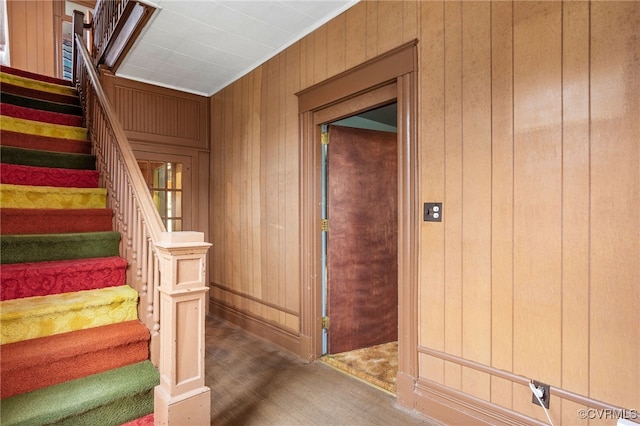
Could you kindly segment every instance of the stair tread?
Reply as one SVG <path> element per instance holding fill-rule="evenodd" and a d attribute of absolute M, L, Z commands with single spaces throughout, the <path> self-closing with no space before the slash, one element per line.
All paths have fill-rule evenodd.
<path fill-rule="evenodd" d="M 0 269 L 0 275 L 1 287 L 0 300 L 8 300 L 28 297 L 49 295 L 77 291 L 125 285 L 127 260 L 117 256 L 85 259 L 52 261 L 17 263 L 3 265 Z"/>
<path fill-rule="evenodd" d="M 0 302 L 0 319 L 2 323 L 1 335 L 3 344 L 11 343 L 114 323 L 137 319 L 136 309 L 138 293 L 128 285 L 112 287 L 68 293 L 8 300 Z"/>
<path fill-rule="evenodd" d="M 159 384 L 159 374 L 155 367 L 147 360 L 136 364 L 126 366 L 30 392 L 4 399 L 0 403 L 0 421 L 3 425 L 28 424 L 46 424 L 58 422 L 69 419 L 75 415 L 80 415 L 93 409 L 111 404 L 128 397 L 152 392 L 153 388 Z M 105 424 L 113 419 L 104 419 Z"/>

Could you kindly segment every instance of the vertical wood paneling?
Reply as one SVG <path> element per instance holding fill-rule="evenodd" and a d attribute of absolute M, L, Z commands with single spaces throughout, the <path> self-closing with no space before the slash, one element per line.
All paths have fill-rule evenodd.
<path fill-rule="evenodd" d="M 367 40 L 366 51 L 366 60 L 373 58 L 379 54 L 378 45 L 379 45 L 378 40 L 379 36 L 378 31 L 378 22 L 379 18 L 378 7 L 379 2 L 364 2 L 363 4 L 366 9 L 366 36 Z"/>
<path fill-rule="evenodd" d="M 563 7 L 563 177 L 562 227 L 563 231 L 562 252 L 562 387 L 583 395 L 589 395 L 588 377 L 589 363 L 589 333 L 584 330 L 589 323 L 589 259 L 590 221 L 589 210 L 590 194 L 589 157 L 590 153 L 589 122 L 589 4 L 585 2 L 567 2 Z M 562 403 L 562 424 L 575 422 L 577 410 L 585 408 L 569 401 Z"/>
<path fill-rule="evenodd" d="M 11 66 L 25 70 L 50 76 L 55 76 L 54 40 L 53 15 L 53 0 L 29 1 L 7 1 L 7 16 L 10 48 Z"/>
<path fill-rule="evenodd" d="M 328 77 L 328 66 L 327 59 L 328 55 L 327 48 L 327 36 L 328 32 L 326 26 L 321 27 L 313 33 L 314 43 L 314 56 L 313 79 L 314 84 L 324 80 Z"/>
<path fill-rule="evenodd" d="M 640 202 L 639 46 L 640 2 L 412 2 L 360 2 L 332 23 L 319 29 L 253 72 L 237 89 L 227 88 L 212 99 L 212 235 L 224 243 L 212 260 L 214 281 L 257 299 L 249 302 L 216 289 L 214 294 L 286 329 L 296 331 L 301 287 L 298 278 L 299 211 L 298 120 L 295 93 L 414 38 L 419 38 L 419 201 L 444 201 L 443 223 L 420 223 L 419 307 L 418 345 L 540 381 L 586 396 L 631 408 L 640 406 L 639 362 Z M 532 404 L 528 387 L 421 353 L 419 376 L 545 422 L 544 412 Z M 550 409 L 555 424 L 576 424 L 578 405 L 555 398 Z M 239 233 L 240 246 L 228 242 L 235 237 L 234 219 L 249 229 Z M 241 207 L 234 205 L 235 190 L 240 190 Z"/>
<path fill-rule="evenodd" d="M 287 188 L 286 173 L 287 152 L 290 148 L 287 143 L 287 133 L 286 129 L 287 119 L 286 111 L 287 113 L 286 103 L 287 97 L 285 93 L 287 85 L 286 64 L 286 59 L 285 55 L 280 55 L 279 60 L 279 90 L 278 94 L 279 104 L 278 110 L 286 113 L 280 115 L 277 140 L 278 152 L 278 216 L 279 244 L 278 253 L 282 253 L 287 254 L 287 244 L 286 234 L 287 230 L 286 215 L 287 206 L 286 201 Z M 286 306 L 287 269 L 286 263 L 280 256 L 278 264 L 278 276 L 279 274 L 277 306 Z M 279 317 L 278 322 L 283 324 L 286 323 L 286 317 L 284 312 L 278 312 Z"/>
<path fill-rule="evenodd" d="M 225 105 L 223 136 L 225 148 L 225 155 L 229 160 L 223 164 L 224 170 L 225 202 L 225 213 L 224 217 L 225 227 L 225 233 L 224 248 L 226 253 L 237 253 L 234 249 L 239 236 L 238 235 L 237 213 L 238 201 L 237 191 L 233 184 L 235 149 L 233 142 L 234 110 L 234 103 L 230 102 Z M 225 280 L 231 288 L 236 289 L 239 266 L 239 253 L 235 256 L 225 256 Z M 235 84 L 225 89 L 230 100 L 235 98 Z"/>
<path fill-rule="evenodd" d="M 345 47 L 346 29 L 346 18 L 344 14 L 341 14 L 327 24 L 327 58 L 328 76 L 334 76 L 346 69 L 346 51 Z"/>
<path fill-rule="evenodd" d="M 560 383 L 561 339 L 560 321 L 562 225 L 562 133 L 561 4 L 553 2 L 520 3 L 514 4 L 514 250 L 514 331 L 513 368 L 515 372 L 548 383 Z M 527 400 L 531 392 L 527 387 L 519 386 L 514 391 L 514 409 L 542 419 L 544 415 Z"/>
<path fill-rule="evenodd" d="M 444 44 L 444 56 L 438 62 L 443 63 L 444 75 L 444 97 L 445 185 L 445 194 L 443 210 L 447 208 L 444 220 L 445 241 L 444 246 L 445 282 L 445 301 L 444 305 L 446 332 L 445 349 L 447 353 L 462 356 L 462 221 L 462 113 L 462 2 L 444 2 L 444 18 L 443 22 Z M 448 362 L 445 366 L 445 384 L 459 390 L 462 390 L 462 367 Z"/>
<path fill-rule="evenodd" d="M 488 365 L 491 361 L 491 85 L 491 73 L 490 2 L 463 2 L 462 9 L 462 132 L 463 136 L 462 157 L 462 223 L 463 233 L 462 256 L 463 263 L 462 274 L 463 283 L 462 304 L 462 357 Z M 490 399 L 489 376 L 471 369 L 462 368 L 463 390 L 484 399 Z"/>
<path fill-rule="evenodd" d="M 406 43 L 419 37 L 419 27 L 420 29 L 419 20 L 420 16 L 419 12 L 420 2 L 419 0 L 409 1 L 402 2 L 403 11 L 402 28 L 402 36 L 401 43 Z"/>
<path fill-rule="evenodd" d="M 285 184 L 284 219 L 285 233 L 284 244 L 286 256 L 281 261 L 286 269 L 284 286 L 286 291 L 283 305 L 290 310 L 298 313 L 300 309 L 300 288 L 298 281 L 300 273 L 299 262 L 292 262 L 287 259 L 296 259 L 299 254 L 298 242 L 299 234 L 299 211 L 290 207 L 299 205 L 299 169 L 298 164 L 300 156 L 297 109 L 298 109 L 297 97 L 292 95 L 300 90 L 300 74 L 297 65 L 300 61 L 300 51 L 296 45 L 287 50 L 284 75 L 286 76 L 283 94 L 286 100 L 285 110 L 286 114 L 285 130 L 287 143 L 284 154 L 285 158 Z M 299 330 L 298 316 L 286 315 L 285 323 L 290 329 Z"/>
<path fill-rule="evenodd" d="M 640 328 L 640 152 L 640 85 L 638 29 L 640 25 L 640 2 L 598 3 L 591 4 L 591 72 L 590 79 L 591 101 L 591 181 L 590 322 L 590 356 L 589 385 L 591 396 L 600 399 L 612 399 L 627 407 L 640 407 L 640 340 L 637 335 Z"/>
<path fill-rule="evenodd" d="M 281 117 L 279 113 L 280 97 L 279 58 L 277 57 L 266 63 L 263 86 L 262 114 L 266 119 L 262 122 L 261 137 L 261 168 L 262 172 L 261 193 L 262 200 L 261 209 L 265 214 L 262 225 L 263 251 L 263 260 L 262 269 L 265 274 L 262 281 L 262 293 L 265 300 L 270 303 L 278 303 L 280 280 L 279 259 L 280 239 L 279 200 L 281 196 L 279 185 L 280 160 L 279 155 L 280 121 Z M 264 306 L 262 315 L 273 321 L 278 321 L 278 315 Z"/>
<path fill-rule="evenodd" d="M 366 34 L 366 24 L 367 20 L 366 7 L 353 7 L 345 12 L 346 27 L 345 31 L 346 45 L 346 70 L 365 62 L 367 41 Z"/>
<path fill-rule="evenodd" d="M 511 372 L 513 360 L 513 256 L 513 82 L 513 70 L 512 55 L 513 49 L 512 2 L 496 2 L 491 4 L 491 22 L 492 26 L 491 39 L 492 79 L 491 83 L 492 101 L 492 142 L 491 153 L 492 157 L 491 224 L 491 285 L 491 365 L 496 368 Z M 491 383 L 491 401 L 510 409 L 512 401 L 512 383 L 493 377 Z"/>
<path fill-rule="evenodd" d="M 216 183 L 216 190 L 211 193 L 211 203 L 212 217 L 210 225 L 212 230 L 211 265 L 212 266 L 211 277 L 212 281 L 216 283 L 223 283 L 226 281 L 225 272 L 225 240 L 224 236 L 226 227 L 225 214 L 226 206 L 224 202 L 225 198 L 225 192 L 224 165 L 226 157 L 224 139 L 224 126 L 225 114 L 224 107 L 226 104 L 225 96 L 227 89 L 223 89 L 216 97 L 212 98 L 211 116 L 212 120 L 212 140 L 217 143 L 212 143 L 212 152 L 211 159 L 212 181 Z"/>
<path fill-rule="evenodd" d="M 403 8 L 404 2 L 390 1 L 382 1 L 378 3 L 378 26 L 377 30 L 378 36 L 378 53 L 382 53 L 390 50 L 402 44 L 402 40 L 403 32 L 398 30 L 403 27 Z"/>
<path fill-rule="evenodd" d="M 251 295 L 259 300 L 262 296 L 262 261 L 261 227 L 263 211 L 261 208 L 261 149 L 260 138 L 261 122 L 260 107 L 262 99 L 262 74 L 263 68 L 261 67 L 251 74 L 252 83 L 251 104 L 249 108 L 251 115 L 250 129 L 251 135 L 250 145 L 251 145 L 250 176 L 249 182 L 251 194 L 251 210 L 250 214 L 251 230 L 251 235 L 250 254 L 252 258 L 252 268 Z M 252 311 L 257 312 L 257 306 L 254 306 Z"/>
<path fill-rule="evenodd" d="M 420 109 L 424 112 L 419 131 L 423 135 L 420 150 L 421 157 L 428 157 L 432 159 L 427 167 L 421 169 L 420 179 L 424 183 L 421 187 L 421 199 L 427 201 L 444 201 L 443 209 L 447 209 L 443 186 L 444 164 L 443 140 L 444 132 L 443 108 L 444 88 L 444 71 L 442 65 L 442 59 L 444 55 L 444 44 L 442 28 L 443 4 L 439 2 L 423 2 L 421 6 L 421 15 L 426 24 L 422 28 L 422 37 L 425 42 L 420 44 L 421 54 L 421 65 L 425 70 L 424 78 L 421 83 L 425 90 L 425 94 L 420 101 Z M 420 330 L 419 344 L 425 346 L 443 350 L 445 345 L 445 316 L 444 272 L 443 268 L 444 254 L 441 250 L 424 250 L 420 260 L 420 281 L 426 284 L 419 290 L 419 317 L 421 323 L 427 323 L 432 326 Z M 422 223 L 421 228 L 420 245 L 424 247 L 441 247 L 444 239 L 444 233 L 439 223 Z M 444 361 L 429 357 L 421 357 L 420 369 L 427 378 L 440 382 L 444 379 Z"/>
<path fill-rule="evenodd" d="M 234 104 L 234 115 L 235 119 L 241 121 L 242 125 L 234 125 L 235 132 L 234 137 L 234 143 L 238 148 L 238 155 L 237 166 L 235 170 L 236 182 L 239 201 L 238 217 L 239 235 L 238 242 L 240 254 L 240 274 L 238 287 L 243 294 L 251 294 L 251 277 L 250 273 L 251 261 L 251 254 L 249 250 L 249 220 L 251 209 L 250 201 L 248 193 L 247 178 L 249 171 L 249 149 L 250 135 L 246 133 L 248 129 L 245 123 L 249 122 L 247 117 L 250 94 L 249 78 L 243 78 L 238 82 L 241 102 Z M 242 309 L 247 310 L 249 307 L 247 301 L 243 300 L 241 304 Z"/>

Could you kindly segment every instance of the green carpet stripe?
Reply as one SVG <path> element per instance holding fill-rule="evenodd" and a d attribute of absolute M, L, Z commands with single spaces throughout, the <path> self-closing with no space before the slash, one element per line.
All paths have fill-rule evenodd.
<path fill-rule="evenodd" d="M 153 388 L 159 384 L 159 373 L 148 360 L 138 363 L 20 395 L 4 399 L 0 403 L 0 423 L 4 426 L 56 424 L 81 425 L 118 425 L 142 416 L 153 411 Z"/>
<path fill-rule="evenodd" d="M 0 264 L 8 264 L 28 262 L 50 261 L 80 259 L 102 257 L 119 256 L 120 235 L 117 231 L 103 232 L 56 234 L 14 235 L 0 235 Z"/>
<path fill-rule="evenodd" d="M 78 105 L 64 104 L 26 97 L 8 93 L 2 92 L 0 96 L 1 102 L 45 111 L 53 112 L 76 115 L 82 115 L 82 108 Z"/>
<path fill-rule="evenodd" d="M 34 150 L 9 146 L 0 146 L 0 155 L 2 163 L 17 164 L 29 166 L 58 168 L 62 168 L 82 170 L 95 170 L 96 164 L 96 159 L 95 155 Z"/>

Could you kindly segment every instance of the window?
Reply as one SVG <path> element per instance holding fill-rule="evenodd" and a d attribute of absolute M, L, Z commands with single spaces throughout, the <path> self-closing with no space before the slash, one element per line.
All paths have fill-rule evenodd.
<path fill-rule="evenodd" d="M 183 230 L 183 205 L 183 188 L 182 184 L 183 170 L 183 163 L 146 160 L 138 160 L 138 164 L 140 168 L 151 193 L 153 200 L 168 231 L 179 231 Z"/>

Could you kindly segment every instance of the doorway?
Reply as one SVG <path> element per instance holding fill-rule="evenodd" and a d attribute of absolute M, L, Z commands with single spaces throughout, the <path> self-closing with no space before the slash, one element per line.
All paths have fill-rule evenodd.
<path fill-rule="evenodd" d="M 322 265 L 321 261 L 322 241 L 320 232 L 322 221 L 319 206 L 321 202 L 321 126 L 326 124 L 392 103 L 397 100 L 398 208 L 398 369 L 396 380 L 396 397 L 401 405 L 411 406 L 418 372 L 417 335 L 417 294 L 418 254 L 417 233 L 419 222 L 417 144 L 417 41 L 415 40 L 368 61 L 361 65 L 297 93 L 301 132 L 300 229 L 301 236 L 300 253 L 301 294 L 299 355 L 311 361 L 322 357 Z"/>
<path fill-rule="evenodd" d="M 169 232 L 189 230 L 193 229 L 191 213 L 193 211 L 191 189 L 191 157 L 168 154 L 141 152 L 135 152 L 137 162 L 162 221 Z"/>
<path fill-rule="evenodd" d="M 323 304 L 324 326 L 323 361 L 395 394 L 395 381 L 397 370 L 398 304 L 398 192 L 397 107 L 396 102 L 323 126 L 325 133 L 323 151 L 323 191 L 322 215 L 328 225 L 323 229 Z"/>

